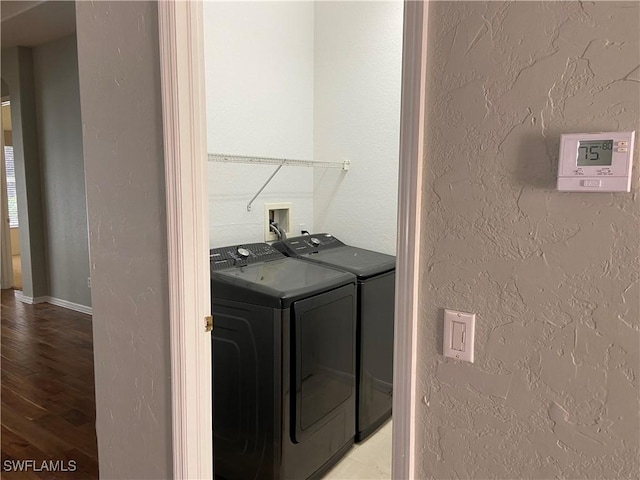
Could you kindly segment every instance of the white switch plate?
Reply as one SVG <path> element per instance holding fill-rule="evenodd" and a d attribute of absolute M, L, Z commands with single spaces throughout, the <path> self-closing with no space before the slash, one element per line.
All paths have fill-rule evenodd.
<path fill-rule="evenodd" d="M 476 314 L 445 309 L 444 318 L 443 352 L 444 356 L 466 361 L 473 363 L 474 359 L 475 316 Z"/>

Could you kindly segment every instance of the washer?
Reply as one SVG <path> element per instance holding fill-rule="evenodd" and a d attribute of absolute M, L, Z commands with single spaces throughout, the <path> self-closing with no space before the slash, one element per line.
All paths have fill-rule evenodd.
<path fill-rule="evenodd" d="M 362 441 L 373 432 L 391 416 L 392 400 L 395 275 L 395 257 L 390 255 L 346 245 L 329 233 L 297 237 L 274 243 L 274 247 L 289 256 L 356 274 L 358 281 L 358 302 L 356 346 L 357 398 L 356 431 L 356 442 Z"/>
<path fill-rule="evenodd" d="M 212 333 L 213 363 L 214 466 L 216 476 L 231 480 L 320 478 L 352 445 L 355 432 L 355 375 L 356 279 L 354 275 L 288 257 L 266 244 L 249 244 L 210 250 L 212 309 L 215 327 Z"/>

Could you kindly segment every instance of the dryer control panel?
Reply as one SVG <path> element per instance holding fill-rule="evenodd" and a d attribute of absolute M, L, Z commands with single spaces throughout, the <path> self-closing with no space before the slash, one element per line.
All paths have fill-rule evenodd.
<path fill-rule="evenodd" d="M 330 234 L 324 233 L 319 234 L 307 235 L 291 238 L 278 242 L 274 243 L 275 248 L 280 251 L 298 255 L 302 255 L 314 253 L 319 251 L 346 245 Z"/>
<path fill-rule="evenodd" d="M 285 257 L 284 255 L 268 244 L 264 243 L 253 243 L 234 246 L 222 247 L 210 250 L 210 270 L 218 270 L 244 266 L 254 263 L 268 261 Z"/>

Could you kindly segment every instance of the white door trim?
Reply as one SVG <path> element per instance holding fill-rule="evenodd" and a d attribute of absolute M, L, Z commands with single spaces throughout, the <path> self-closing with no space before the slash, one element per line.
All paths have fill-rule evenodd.
<path fill-rule="evenodd" d="M 158 3 L 158 10 L 163 116 L 166 194 L 171 353 L 173 462 L 173 473 L 175 479 L 204 479 L 213 477 L 212 420 L 211 336 L 205 330 L 205 317 L 210 313 L 210 297 L 206 154 L 206 139 L 202 18 L 202 2 L 167 1 Z"/>
<path fill-rule="evenodd" d="M 407 0 L 404 4 L 402 82 L 398 200 L 397 254 L 395 318 L 393 422 L 392 479 L 414 479 L 416 459 L 416 380 L 419 283 L 422 190 L 422 167 L 424 159 L 424 126 L 425 121 L 428 2 Z"/>
<path fill-rule="evenodd" d="M 211 394 L 211 354 L 210 335 L 204 334 L 203 319 L 210 309 L 206 172 L 206 147 L 202 2 L 169 1 L 158 2 L 164 128 L 171 323 L 172 392 L 174 473 L 175 479 L 198 479 L 213 478 L 212 430 L 204 425 L 212 425 Z M 426 47 L 428 2 L 405 0 L 399 178 L 395 346 L 394 351 L 393 448 L 392 472 L 395 479 L 415 479 L 415 429 L 419 259 L 422 173 L 426 88 Z"/>

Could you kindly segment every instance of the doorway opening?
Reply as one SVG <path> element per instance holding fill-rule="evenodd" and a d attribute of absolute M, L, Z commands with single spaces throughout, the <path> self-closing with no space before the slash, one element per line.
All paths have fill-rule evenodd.
<path fill-rule="evenodd" d="M 11 103 L 9 97 L 2 97 L 2 121 L 3 151 L 5 167 L 5 177 L 7 192 L 8 218 L 9 218 L 11 262 L 13 277 L 12 287 L 17 290 L 22 290 L 22 272 L 20 252 L 20 246 L 16 180 L 13 147 L 13 140 L 11 118 Z"/>
<path fill-rule="evenodd" d="M 205 84 L 207 111 L 208 188 L 210 248 L 241 246 L 265 241 L 262 213 L 275 205 L 289 205 L 286 221 L 273 215 L 270 220 L 286 229 L 288 237 L 330 235 L 350 247 L 389 256 L 396 256 L 403 21 L 403 2 L 316 2 L 211 2 L 203 4 Z M 358 332 L 354 346 L 356 353 L 356 392 L 355 445 L 325 478 L 342 478 L 347 470 L 368 478 L 391 478 L 392 423 L 388 421 L 392 402 L 394 276 L 386 279 L 375 298 L 359 293 L 368 289 L 358 278 L 359 312 L 369 312 L 365 321 L 358 313 Z M 348 160 L 349 170 L 325 167 L 330 161 L 339 166 Z M 215 384 L 213 395 L 222 397 Z M 249 199 L 256 208 L 246 208 Z M 267 241 L 283 240 L 273 235 Z M 226 415 L 214 412 L 215 419 Z M 217 401 L 220 410 L 225 402 Z"/>
<path fill-rule="evenodd" d="M 185 2 L 179 3 L 168 2 L 159 4 L 164 122 L 168 220 L 169 274 L 171 289 L 172 368 L 176 381 L 172 382 L 174 451 L 174 473 L 176 477 L 208 477 L 212 471 L 212 433 L 199 427 L 211 423 L 211 345 L 210 336 L 200 328 L 200 323 L 185 323 L 184 318 L 202 318 L 210 311 L 207 218 L 206 162 L 202 161 L 207 155 L 204 102 L 204 72 L 202 4 Z M 416 353 L 418 308 L 418 279 L 421 203 L 426 71 L 427 2 L 406 2 L 403 32 L 402 93 L 398 206 L 396 317 L 401 319 L 395 327 L 394 389 L 393 408 L 394 412 L 392 472 L 394 478 L 413 478 L 415 469 Z M 194 245 L 186 250 L 182 245 Z"/>

